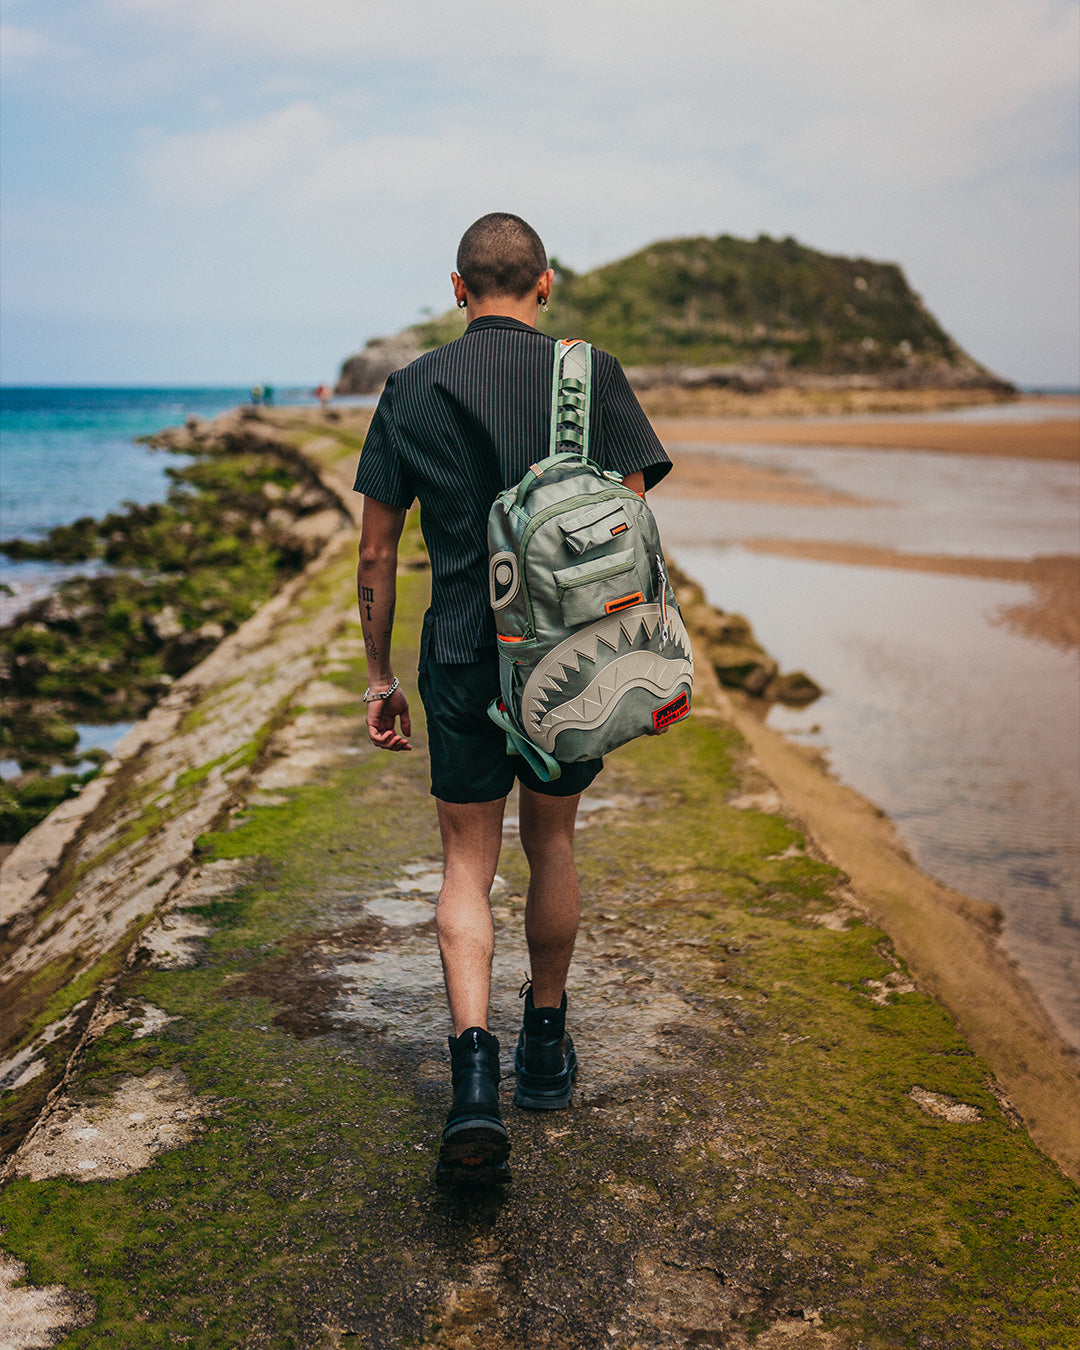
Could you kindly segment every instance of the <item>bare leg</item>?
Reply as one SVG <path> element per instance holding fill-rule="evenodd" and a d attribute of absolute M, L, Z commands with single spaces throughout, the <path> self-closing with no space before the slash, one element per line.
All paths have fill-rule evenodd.
<path fill-rule="evenodd" d="M 444 876 L 436 911 L 437 931 L 446 987 L 455 1036 L 472 1027 L 487 1028 L 494 932 L 490 908 L 490 891 L 495 875 L 501 844 L 505 798 L 490 802 L 463 804 L 436 801 L 443 845 Z"/>
<path fill-rule="evenodd" d="M 541 795 L 521 785 L 519 806 L 520 836 L 531 869 L 525 915 L 525 933 L 530 956 L 533 1001 L 536 1007 L 559 1007 L 575 943 L 580 914 L 580 893 L 574 861 L 574 827 L 580 795 L 561 798 Z"/>

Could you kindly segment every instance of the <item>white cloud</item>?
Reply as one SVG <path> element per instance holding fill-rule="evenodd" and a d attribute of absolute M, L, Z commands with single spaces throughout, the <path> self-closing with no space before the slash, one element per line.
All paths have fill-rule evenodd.
<path fill-rule="evenodd" d="M 221 315 L 240 306 L 260 315 L 312 307 L 339 320 L 356 309 L 357 337 L 410 320 L 419 304 L 441 304 L 458 231 L 485 209 L 521 210 L 566 263 L 584 268 L 677 233 L 793 234 L 814 246 L 896 259 L 980 356 L 980 332 L 1007 333 L 1010 308 L 1018 331 L 1039 308 L 1060 334 L 1076 310 L 1070 230 L 1074 221 L 1077 0 L 911 0 L 891 6 L 864 0 L 549 0 L 545 2 L 314 0 L 89 0 L 25 9 L 34 19 L 20 38 L 21 93 L 48 114 L 53 137 L 69 125 L 79 173 L 40 175 L 30 217 L 63 221 L 64 243 L 47 229 L 20 234 L 7 266 L 23 272 L 18 294 L 71 292 L 110 311 Z M 112 231 L 93 225 L 92 143 L 127 156 Z M 8 172 L 9 211 L 25 207 L 18 169 Z"/>
<path fill-rule="evenodd" d="M 412 67 L 433 62 L 463 79 L 486 68 L 505 72 L 508 57 L 532 67 L 597 82 L 640 80 L 651 93 L 662 83 L 723 76 L 770 95 L 874 98 L 899 80 L 910 98 L 919 99 L 946 81 L 955 84 L 975 69 L 994 75 L 985 94 L 1014 85 L 1024 67 L 1071 71 L 1077 6 L 1069 0 L 909 0 L 893 6 L 859 0 L 675 0 L 657 6 L 654 0 L 529 0 L 510 6 L 499 0 L 404 0 L 392 6 L 381 0 L 294 0 L 103 0 L 102 13 L 121 23 L 156 26 L 207 44 L 208 53 L 253 61 L 285 55 L 292 63 L 354 63 L 359 59 L 393 60 Z"/>
<path fill-rule="evenodd" d="M 66 61 L 73 56 L 73 48 L 62 40 L 45 34 L 35 29 L 14 24 L 4 23 L 0 25 L 0 59 L 6 79 L 21 76 L 39 62 L 57 58 Z"/>
<path fill-rule="evenodd" d="M 200 209 L 219 206 L 285 175 L 303 173 L 307 161 L 325 156 L 333 132 L 326 116 L 311 104 L 299 101 L 273 113 L 204 132 L 163 135 L 152 131 L 145 134 L 139 160 L 151 192 L 162 203 Z"/>

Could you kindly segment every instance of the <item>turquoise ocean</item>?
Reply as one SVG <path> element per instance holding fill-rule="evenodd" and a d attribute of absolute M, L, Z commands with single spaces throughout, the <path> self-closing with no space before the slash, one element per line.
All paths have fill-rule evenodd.
<path fill-rule="evenodd" d="M 100 517 L 130 501 L 142 504 L 164 499 L 170 485 L 166 470 L 179 462 L 177 455 L 151 450 L 136 439 L 170 426 L 181 425 L 189 417 L 209 418 L 249 400 L 249 390 L 242 388 L 60 388 L 6 386 L 0 389 L 0 537 L 39 538 L 52 527 L 86 516 Z M 13 563 L 0 557 L 0 579 L 8 589 L 0 595 L 0 621 L 8 621 L 12 615 L 77 568 L 35 562 Z M 283 388 L 275 391 L 276 401 L 290 404 L 315 402 L 309 389 Z"/>

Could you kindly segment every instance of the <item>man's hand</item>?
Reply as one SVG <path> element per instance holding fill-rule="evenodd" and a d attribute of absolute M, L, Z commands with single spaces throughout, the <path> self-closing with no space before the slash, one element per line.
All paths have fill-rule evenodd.
<path fill-rule="evenodd" d="M 412 746 L 408 739 L 411 734 L 411 722 L 407 700 L 403 691 L 399 688 L 387 698 L 373 701 L 367 704 L 366 719 L 369 738 L 377 747 L 392 751 L 412 751 Z M 401 732 L 397 731 L 395 723 L 400 718 Z"/>
<path fill-rule="evenodd" d="M 395 684 L 390 657 L 390 651 L 395 609 L 398 544 L 407 511 L 381 503 L 372 497 L 365 497 L 357 578 L 357 596 L 367 658 L 369 687 L 378 694 Z M 366 723 L 370 740 L 379 748 L 393 751 L 412 750 L 408 738 L 412 730 L 405 693 L 399 688 L 387 697 L 367 702 Z M 396 730 L 396 722 L 400 718 L 401 731 Z"/>

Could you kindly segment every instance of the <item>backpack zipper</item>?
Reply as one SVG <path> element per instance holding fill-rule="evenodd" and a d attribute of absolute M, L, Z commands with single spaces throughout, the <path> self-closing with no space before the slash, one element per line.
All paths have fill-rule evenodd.
<path fill-rule="evenodd" d="M 561 601 L 567 591 L 583 586 L 606 580 L 621 573 L 629 571 L 633 566 L 633 561 L 629 563 L 623 562 L 618 565 L 596 571 L 585 576 L 566 583 L 556 583 L 556 598 Z"/>

